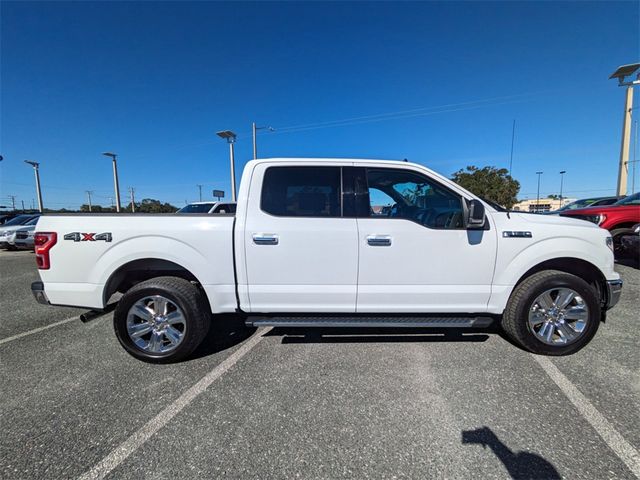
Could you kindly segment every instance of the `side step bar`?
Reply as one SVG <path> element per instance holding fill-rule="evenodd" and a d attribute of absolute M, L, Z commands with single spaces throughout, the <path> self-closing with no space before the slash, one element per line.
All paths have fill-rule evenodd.
<path fill-rule="evenodd" d="M 268 316 L 248 316 L 245 322 L 247 326 L 300 327 L 358 327 L 377 328 L 381 327 L 432 328 L 453 328 L 486 327 L 493 323 L 493 318 L 486 316 L 457 317 L 453 316 L 381 316 L 377 315 L 371 316 L 301 316 L 272 315 Z"/>

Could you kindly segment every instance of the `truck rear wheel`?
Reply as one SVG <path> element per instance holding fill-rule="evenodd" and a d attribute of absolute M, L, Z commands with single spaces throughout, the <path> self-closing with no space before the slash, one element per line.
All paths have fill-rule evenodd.
<path fill-rule="evenodd" d="M 560 271 L 546 270 L 534 274 L 526 279 L 515 288 L 509 300 L 502 319 L 502 326 L 507 335 L 524 348 L 534 353 L 557 356 L 575 353 L 587 344 L 594 336 L 600 323 L 601 309 L 597 293 L 593 287 L 577 276 Z"/>
<path fill-rule="evenodd" d="M 127 291 L 119 301 L 114 314 L 114 327 L 117 338 L 128 353 L 141 360 L 156 363 L 168 363 L 180 361 L 190 355 L 206 336 L 210 325 L 210 309 L 207 299 L 200 289 L 189 281 L 175 277 L 158 277 L 137 284 Z"/>

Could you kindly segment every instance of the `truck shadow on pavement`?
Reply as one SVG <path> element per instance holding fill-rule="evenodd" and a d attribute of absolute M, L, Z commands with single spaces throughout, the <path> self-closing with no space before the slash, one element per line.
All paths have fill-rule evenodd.
<path fill-rule="evenodd" d="M 465 329 L 446 329 L 394 328 L 330 328 L 278 327 L 268 332 L 265 336 L 280 336 L 283 344 L 335 343 L 409 343 L 432 342 L 483 342 L 489 339 L 489 330 Z"/>
<path fill-rule="evenodd" d="M 257 329 L 253 327 L 247 327 L 244 322 L 244 319 L 234 314 L 221 314 L 219 315 L 214 315 L 208 334 L 190 357 L 191 360 L 208 356 L 235 346 L 243 342 L 253 335 Z"/>
<path fill-rule="evenodd" d="M 622 265 L 636 269 L 640 269 L 640 257 L 636 258 L 617 258 L 615 261 L 616 264 Z"/>
<path fill-rule="evenodd" d="M 491 429 L 486 426 L 475 430 L 462 431 L 462 444 L 473 444 L 482 445 L 483 448 L 489 447 L 492 451 L 504 465 L 508 472 L 510 477 L 517 480 L 531 480 L 536 479 L 555 480 L 561 478 L 560 474 L 552 464 L 541 456 L 534 453 L 520 451 L 515 453 L 504 444 Z"/>

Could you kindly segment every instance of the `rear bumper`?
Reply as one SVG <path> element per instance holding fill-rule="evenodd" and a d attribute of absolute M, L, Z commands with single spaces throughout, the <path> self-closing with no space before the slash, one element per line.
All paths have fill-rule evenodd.
<path fill-rule="evenodd" d="M 616 280 L 608 280 L 606 283 L 606 297 L 604 305 L 604 310 L 609 310 L 618 303 L 621 294 L 623 282 L 620 278 Z"/>
<path fill-rule="evenodd" d="M 31 290 L 33 295 L 37 302 L 46 305 L 50 305 L 50 302 L 44 290 L 44 286 L 43 282 L 33 282 L 31 285 Z"/>

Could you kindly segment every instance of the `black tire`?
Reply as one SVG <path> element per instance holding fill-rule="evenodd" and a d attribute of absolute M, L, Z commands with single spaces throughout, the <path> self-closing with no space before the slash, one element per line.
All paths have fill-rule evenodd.
<path fill-rule="evenodd" d="M 618 229 L 611 230 L 610 233 L 612 237 L 614 250 L 614 256 L 617 258 L 625 258 L 629 256 L 629 252 L 625 252 L 622 247 L 621 239 L 625 235 L 633 234 L 633 228 L 616 228 Z"/>
<path fill-rule="evenodd" d="M 171 363 L 181 361 L 190 355 L 198 346 L 206 336 L 210 326 L 211 318 L 211 310 L 205 294 L 195 285 L 185 279 L 174 277 L 157 277 L 137 284 L 127 291 L 119 301 L 114 313 L 114 330 L 119 341 L 128 353 L 138 359 L 152 363 Z M 176 348 L 168 352 L 151 353 L 138 347 L 129 336 L 127 329 L 127 318 L 130 308 L 139 300 L 145 297 L 159 295 L 168 299 L 181 309 L 186 322 L 186 326 L 182 340 Z"/>
<path fill-rule="evenodd" d="M 510 297 L 503 315 L 501 323 L 504 331 L 514 341 L 525 349 L 533 353 L 545 355 L 558 356 L 573 354 L 585 346 L 593 337 L 598 329 L 601 317 L 601 307 L 597 292 L 593 287 L 577 276 L 560 271 L 546 270 L 534 274 L 527 278 L 515 288 Z M 549 289 L 562 287 L 570 288 L 580 295 L 589 309 L 587 324 L 581 335 L 572 343 L 565 345 L 549 345 L 538 339 L 529 326 L 529 312 L 536 298 Z"/>

